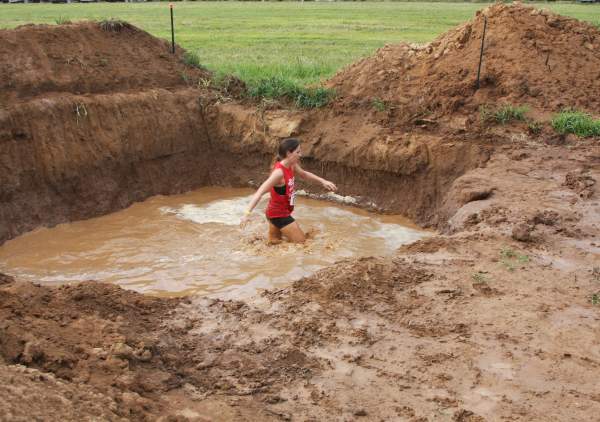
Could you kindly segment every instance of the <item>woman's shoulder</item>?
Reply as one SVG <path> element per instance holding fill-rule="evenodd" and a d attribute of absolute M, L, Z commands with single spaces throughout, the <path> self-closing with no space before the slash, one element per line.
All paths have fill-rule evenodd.
<path fill-rule="evenodd" d="M 282 166 L 279 166 L 275 165 L 271 173 L 273 175 L 278 175 L 283 177 L 284 173 Z"/>
<path fill-rule="evenodd" d="M 294 166 L 286 167 L 280 160 L 273 165 L 273 170 L 278 169 L 279 169 L 283 172 L 288 171 L 293 173 L 297 168 L 298 165 L 296 163 Z"/>

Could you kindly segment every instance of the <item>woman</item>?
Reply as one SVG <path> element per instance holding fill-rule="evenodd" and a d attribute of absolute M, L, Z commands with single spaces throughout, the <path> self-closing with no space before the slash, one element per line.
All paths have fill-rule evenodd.
<path fill-rule="evenodd" d="M 252 211 L 265 193 L 270 190 L 270 199 L 266 209 L 266 216 L 269 222 L 269 243 L 279 243 L 283 236 L 292 242 L 299 243 L 304 242 L 306 238 L 304 233 L 291 215 L 294 209 L 295 197 L 294 184 L 296 175 L 303 179 L 319 183 L 329 191 L 334 191 L 338 188 L 333 183 L 302 169 L 299 164 L 301 158 L 300 143 L 298 139 L 290 138 L 281 141 L 278 151 L 278 159 L 269 178 L 262 184 L 253 196 L 248 208 L 240 224 L 243 228 L 248 222 Z"/>

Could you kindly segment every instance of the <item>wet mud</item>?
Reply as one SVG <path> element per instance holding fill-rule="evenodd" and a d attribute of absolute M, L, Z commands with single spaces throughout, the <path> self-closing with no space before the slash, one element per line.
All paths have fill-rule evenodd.
<path fill-rule="evenodd" d="M 248 207 L 253 191 L 249 189 L 202 188 L 182 195 L 154 197 L 119 212 L 101 217 L 62 225 L 49 229 L 39 229 L 5 243 L 0 249 L 0 270 L 19 278 L 48 285 L 57 285 L 89 280 L 112 283 L 142 293 L 163 296 L 199 294 L 218 294 L 221 298 L 226 295 L 239 299 L 252 296 L 262 289 L 287 286 L 294 280 L 310 274 L 341 259 L 369 255 L 390 255 L 400 246 L 433 234 L 417 228 L 401 216 L 380 215 L 330 201 L 319 201 L 299 196 L 295 217 L 310 239 L 303 245 L 287 243 L 269 245 L 267 241 L 268 224 L 264 216 L 266 201 L 262 201 L 245 230 L 239 227 L 240 217 Z"/>
<path fill-rule="evenodd" d="M 156 298 L 99 282 L 50 287 L 0 274 L 0 406 L 7 420 L 56 419 L 233 421 L 238 420 L 549 421 L 594 420 L 600 411 L 599 378 L 600 213 L 598 140 L 555 135 L 545 118 L 565 106 L 579 106 L 598 116 L 596 76 L 573 80 L 570 63 L 590 73 L 600 50 L 596 27 L 521 5 L 493 5 L 428 46 L 386 48 L 332 79 L 341 96 L 326 109 L 308 112 L 286 109 L 285 104 L 259 107 L 225 90 L 199 88 L 183 80 L 163 85 L 157 77 L 138 82 L 112 62 L 106 71 L 122 76 L 119 83 L 101 90 L 78 82 L 49 85 L 14 80 L 0 112 L 0 213 L 2 242 L 35 228 L 102 215 L 157 194 L 180 193 L 203 186 L 256 186 L 267 174 L 277 140 L 293 134 L 303 138 L 304 165 L 337 182 L 342 196 L 357 197 L 355 206 L 401 213 L 423 225 L 436 226 L 442 233 L 400 247 L 391 255 L 343 259 L 312 274 L 245 299 L 214 297 Z M 529 132 L 525 123 L 482 126 L 473 111 L 488 101 L 528 102 L 544 126 L 539 134 Z M 461 76 L 456 66 L 470 62 L 479 40 L 483 14 L 492 22 L 485 85 L 480 93 L 469 92 L 472 73 Z M 32 37 L 39 31 L 81 31 L 76 24 L 57 28 L 28 27 L 0 33 L 0 37 Z M 140 30 L 118 34 L 94 32 L 97 43 L 117 44 Z M 164 48 L 150 43 L 144 50 L 148 66 L 158 66 Z M 371 108 L 372 97 L 386 92 L 391 107 L 382 112 Z M 70 54 L 77 56 L 77 41 L 59 47 Z M 0 71 L 9 75 L 9 61 L 2 54 Z M 53 74 L 49 67 L 19 76 Z M 79 58 L 93 70 L 94 63 L 84 54 Z M 542 71 L 548 52 L 552 69 Z M 324 192 L 302 185 L 315 197 Z M 402 69 L 411 78 L 391 77 Z M 34 66 L 21 59 L 19 69 Z"/>

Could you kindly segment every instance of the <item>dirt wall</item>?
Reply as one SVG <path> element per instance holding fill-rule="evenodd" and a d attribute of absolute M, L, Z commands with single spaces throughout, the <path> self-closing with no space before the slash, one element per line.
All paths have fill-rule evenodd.
<path fill-rule="evenodd" d="M 167 43 L 129 24 L 111 21 L 102 23 L 92 22 L 52 26 L 44 25 L 27 25 L 11 30 L 0 30 L 0 242 L 41 225 L 49 225 L 99 215 L 116 210 L 155 194 L 166 194 L 189 190 L 207 181 L 206 156 L 202 154 L 203 133 L 197 105 L 198 89 L 190 89 L 202 79 L 211 77 L 208 71 L 184 64 L 183 51 L 178 48 L 175 55 L 170 53 Z"/>
<path fill-rule="evenodd" d="M 197 89 L 187 88 L 172 91 L 158 88 L 140 92 L 86 96 L 64 95 L 50 99 L 36 99 L 14 105 L 0 112 L 0 165 L 4 170 L 0 175 L 0 214 L 2 218 L 0 241 L 4 241 L 39 226 L 46 226 L 100 215 L 120 209 L 153 195 L 179 193 L 210 184 L 241 186 L 259 183 L 267 176 L 277 141 L 284 135 L 298 134 L 303 141 L 306 168 L 336 182 L 342 194 L 361 197 L 363 204 L 373 205 L 382 210 L 402 213 L 423 224 L 436 224 L 435 212 L 454 179 L 486 160 L 486 152 L 476 144 L 447 142 L 440 139 L 416 139 L 384 149 L 369 138 L 342 150 L 336 146 L 336 139 L 315 132 L 323 126 L 312 126 L 310 120 L 296 126 L 290 134 L 280 133 L 281 122 L 294 123 L 294 116 L 282 116 L 276 112 L 261 115 L 253 108 L 232 103 L 222 104 L 213 102 L 202 109 L 198 99 L 206 94 Z"/>
<path fill-rule="evenodd" d="M 163 90 L 127 94 L 99 95 L 90 97 L 64 96 L 50 100 L 43 99 L 30 101 L 0 112 L 0 166 L 3 170 L 0 174 L 0 214 L 2 221 L 0 228 L 0 242 L 41 225 L 48 225 L 100 215 L 122 208 L 151 195 L 175 193 L 192 189 L 208 182 L 208 157 L 200 119 L 197 118 L 196 92 L 183 90 L 174 92 Z"/>
<path fill-rule="evenodd" d="M 273 162 L 278 140 L 290 136 L 296 136 L 302 140 L 302 167 L 335 182 L 341 194 L 356 197 L 360 205 L 386 212 L 400 213 L 425 226 L 433 226 L 442 223 L 437 217 L 437 212 L 454 180 L 469 170 L 484 164 L 489 158 L 490 150 L 481 143 L 459 141 L 428 134 L 424 136 L 416 135 L 403 139 L 383 133 L 385 128 L 368 126 L 360 115 L 352 119 L 331 117 L 329 109 L 310 113 L 271 111 L 263 112 L 236 104 L 215 104 L 207 112 L 211 122 L 209 126 L 210 137 L 219 141 L 212 144 L 212 153 L 220 164 L 211 170 L 211 183 L 258 184 L 268 175 L 269 164 Z M 322 192 L 318 186 L 303 184 L 299 186 L 316 193 Z"/>

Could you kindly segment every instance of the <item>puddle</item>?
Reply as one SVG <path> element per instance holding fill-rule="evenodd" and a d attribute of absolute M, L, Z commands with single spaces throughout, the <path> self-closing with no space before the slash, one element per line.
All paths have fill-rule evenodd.
<path fill-rule="evenodd" d="M 244 231 L 239 228 L 239 220 L 254 191 L 247 189 L 203 188 L 183 195 L 154 197 L 118 212 L 89 220 L 60 225 L 51 229 L 39 229 L 7 242 L 0 249 L 0 271 L 24 279 L 50 285 L 86 280 L 94 280 L 115 283 L 125 288 L 156 295 L 217 294 L 223 296 L 248 297 L 260 289 L 286 285 L 290 282 L 346 257 L 389 254 L 403 244 L 412 242 L 428 235 L 400 216 L 378 215 L 356 208 L 300 197 L 294 216 L 304 230 L 313 233 L 306 245 L 283 244 L 269 247 L 265 242 L 267 225 L 264 215 L 267 195 L 258 207 L 249 226 Z"/>

